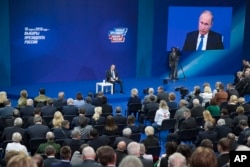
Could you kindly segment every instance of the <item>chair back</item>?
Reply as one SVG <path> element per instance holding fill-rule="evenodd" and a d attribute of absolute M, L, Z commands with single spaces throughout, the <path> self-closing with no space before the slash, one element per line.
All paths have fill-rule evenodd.
<path fill-rule="evenodd" d="M 200 127 L 202 126 L 203 128 L 204 124 L 204 120 L 203 117 L 197 117 L 195 118 L 197 126 Z"/>
<path fill-rule="evenodd" d="M 196 139 L 197 135 L 197 129 L 195 128 L 196 129 L 191 129 L 181 130 L 179 134 L 180 134 L 180 140 L 183 141 L 194 141 Z"/>
<path fill-rule="evenodd" d="M 150 110 L 147 115 L 147 120 L 151 121 L 152 123 L 154 121 L 155 115 L 157 110 Z"/>
<path fill-rule="evenodd" d="M 102 125 L 94 125 L 94 128 L 98 130 L 99 134 L 99 135 L 103 135 L 104 133 L 104 129 L 105 125 L 104 124 Z"/>
<path fill-rule="evenodd" d="M 65 115 L 63 116 L 65 121 L 66 120 L 67 120 L 71 123 L 74 117 L 76 117 L 76 115 Z"/>
<path fill-rule="evenodd" d="M 147 147 L 146 150 L 147 150 L 146 153 L 149 154 L 153 155 L 153 157 L 159 157 L 160 156 L 161 148 L 160 146 L 155 146 L 157 147 Z"/>
<path fill-rule="evenodd" d="M 130 105 L 129 103 L 128 110 L 129 111 L 133 112 L 137 112 L 141 111 L 142 105 L 141 103 L 131 103 Z"/>
<path fill-rule="evenodd" d="M 40 144 L 48 142 L 47 141 L 47 139 L 45 138 L 32 138 L 34 139 L 30 139 L 29 144 L 29 148 L 32 156 L 33 154 L 34 156 L 34 154 L 37 150 Z"/>
<path fill-rule="evenodd" d="M 139 133 L 133 133 L 135 134 L 131 134 L 130 139 L 131 139 L 137 142 L 140 142 L 141 138 L 141 134 Z"/>
<path fill-rule="evenodd" d="M 170 118 L 174 118 L 175 114 L 178 109 L 179 108 L 174 108 L 176 109 L 171 109 L 169 110 L 170 114 Z"/>
<path fill-rule="evenodd" d="M 168 130 L 174 130 L 176 122 L 176 119 L 165 119 L 162 121 L 161 130 L 161 131 Z"/>

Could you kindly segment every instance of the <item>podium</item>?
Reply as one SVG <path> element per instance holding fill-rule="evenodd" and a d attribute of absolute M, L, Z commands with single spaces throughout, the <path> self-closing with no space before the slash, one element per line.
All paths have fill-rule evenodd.
<path fill-rule="evenodd" d="M 113 94 L 113 84 L 108 82 L 97 82 L 96 85 L 96 93 L 98 93 L 99 89 L 99 87 L 101 87 L 101 91 L 104 92 L 104 87 L 111 87 L 111 94 Z"/>

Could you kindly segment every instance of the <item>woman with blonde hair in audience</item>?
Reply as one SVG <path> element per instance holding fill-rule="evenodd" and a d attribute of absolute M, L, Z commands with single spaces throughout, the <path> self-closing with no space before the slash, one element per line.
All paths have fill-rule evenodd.
<path fill-rule="evenodd" d="M 0 94 L 0 108 L 4 107 L 6 105 L 4 104 L 7 99 L 7 93 L 5 91 L 1 91 Z"/>
<path fill-rule="evenodd" d="M 27 90 L 21 90 L 20 93 L 20 98 L 18 100 L 18 108 L 21 108 L 26 106 L 28 94 Z"/>
<path fill-rule="evenodd" d="M 62 121 L 64 121 L 64 118 L 61 112 L 60 111 L 56 111 L 54 114 L 54 119 L 53 117 L 52 122 L 53 128 L 60 128 L 62 124 Z"/>
<path fill-rule="evenodd" d="M 104 125 L 105 123 L 105 119 L 106 121 L 105 117 L 101 116 L 102 112 L 102 107 L 95 107 L 94 112 L 95 112 L 91 119 L 91 123 L 93 126 L 96 125 Z"/>
<path fill-rule="evenodd" d="M 212 122 L 215 127 L 216 121 L 212 116 L 211 113 L 207 110 L 204 110 L 203 112 L 203 116 L 204 122 L 208 121 Z"/>
<path fill-rule="evenodd" d="M 205 91 L 199 95 L 203 98 L 202 105 L 204 108 L 207 102 L 208 104 L 212 98 L 212 91 L 210 87 L 209 86 L 205 86 L 203 91 Z"/>
<path fill-rule="evenodd" d="M 37 166 L 36 162 L 32 159 L 32 157 L 26 155 L 20 154 L 19 155 L 13 156 L 9 161 L 7 164 L 7 167 L 37 167 Z"/>
<path fill-rule="evenodd" d="M 155 116 L 154 121 L 155 122 L 151 125 L 157 130 L 160 126 L 161 128 L 162 122 L 164 119 L 168 119 L 170 118 L 170 114 L 169 109 L 167 105 L 167 102 L 165 100 L 161 100 L 159 105 L 159 109 L 157 110 Z"/>
<path fill-rule="evenodd" d="M 235 95 L 231 95 L 229 100 L 228 103 L 225 108 L 227 109 L 229 114 L 233 113 L 234 111 L 235 113 L 238 106 L 238 97 Z"/>

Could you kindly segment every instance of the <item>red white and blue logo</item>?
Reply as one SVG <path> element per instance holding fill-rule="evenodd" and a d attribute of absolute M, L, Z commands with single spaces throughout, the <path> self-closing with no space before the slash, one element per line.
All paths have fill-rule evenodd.
<path fill-rule="evenodd" d="M 110 39 L 112 43 L 124 43 L 125 41 L 125 37 L 128 30 L 128 28 L 114 28 L 113 30 L 109 31 L 109 39 Z"/>

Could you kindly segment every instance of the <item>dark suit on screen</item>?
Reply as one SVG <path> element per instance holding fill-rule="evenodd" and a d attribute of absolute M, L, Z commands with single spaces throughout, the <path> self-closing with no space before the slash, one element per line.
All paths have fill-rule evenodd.
<path fill-rule="evenodd" d="M 208 35 L 207 42 L 206 50 L 215 50 L 224 49 L 224 46 L 222 40 L 222 35 L 213 31 L 209 31 Z M 188 33 L 187 33 L 183 49 L 185 51 L 194 51 L 196 50 L 197 40 L 199 35 L 199 31 L 193 31 Z"/>

